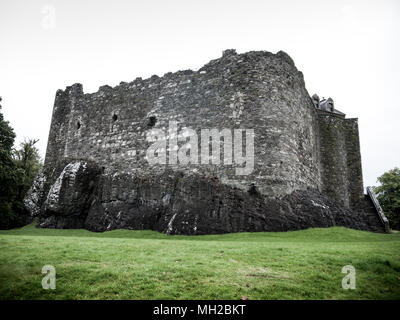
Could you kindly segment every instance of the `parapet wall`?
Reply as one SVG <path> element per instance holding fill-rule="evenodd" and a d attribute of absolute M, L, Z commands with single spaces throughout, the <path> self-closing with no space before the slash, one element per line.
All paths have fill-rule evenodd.
<path fill-rule="evenodd" d="M 247 190 L 252 183 L 260 193 L 270 196 L 282 196 L 295 190 L 308 188 L 321 189 L 318 123 L 316 112 L 306 90 L 302 74 L 296 68 L 290 57 L 286 53 L 252 52 L 237 55 L 233 50 L 227 50 L 221 58 L 212 61 L 196 72 L 190 70 L 167 74 L 162 77 L 154 76 L 145 80 L 139 78 L 129 83 L 122 83 L 114 88 L 103 86 L 94 94 L 84 94 L 82 86 L 77 84 L 57 92 L 45 163 L 47 169 L 55 168 L 62 159 L 73 158 L 92 160 L 104 168 L 104 173 L 112 175 L 116 172 L 138 176 L 161 173 L 168 167 L 188 174 L 193 173 L 205 176 L 212 175 L 224 183 Z M 170 121 L 177 121 L 179 130 L 185 127 L 195 130 L 199 138 L 201 129 L 236 129 L 254 129 L 254 168 L 249 175 L 235 175 L 235 165 L 217 164 L 203 165 L 199 155 L 198 164 L 150 165 L 145 156 L 150 144 L 146 137 L 148 130 L 163 129 L 167 140 L 175 137 L 168 132 Z M 332 156 L 339 149 L 332 149 Z M 338 154 L 339 161 L 346 161 Z"/>

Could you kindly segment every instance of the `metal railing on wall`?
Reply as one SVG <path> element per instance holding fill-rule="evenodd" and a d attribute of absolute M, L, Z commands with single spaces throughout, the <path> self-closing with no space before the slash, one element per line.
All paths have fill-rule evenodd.
<path fill-rule="evenodd" d="M 385 232 L 389 233 L 389 222 L 383 211 L 381 207 L 374 191 L 372 187 L 367 187 L 367 193 L 371 199 L 375 207 L 379 217 L 381 221 L 384 226 L 385 230 Z"/>

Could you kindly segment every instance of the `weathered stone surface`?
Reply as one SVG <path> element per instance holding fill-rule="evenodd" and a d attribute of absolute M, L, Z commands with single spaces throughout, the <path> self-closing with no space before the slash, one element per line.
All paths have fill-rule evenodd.
<path fill-rule="evenodd" d="M 71 228 L 82 228 L 93 199 L 94 191 L 98 184 L 98 180 L 100 172 L 99 168 L 90 162 L 80 161 L 73 161 L 64 167 L 60 174 L 51 186 L 43 203 L 36 201 L 35 209 L 40 205 L 41 210 L 39 226 L 44 227 Z"/>
<path fill-rule="evenodd" d="M 197 157 L 199 165 L 190 164 L 186 165 L 177 164 L 175 168 L 187 173 L 196 172 L 204 176 L 212 172 L 227 184 L 246 190 L 252 182 L 263 194 L 284 195 L 298 189 L 314 188 L 319 190 L 321 182 L 319 168 L 317 114 L 313 104 L 306 90 L 302 73 L 297 70 L 291 58 L 283 52 L 275 54 L 262 51 L 236 55 L 231 49 L 219 59 L 213 60 L 197 71 L 186 70 L 147 79 L 137 79 L 130 83 L 122 83 L 114 88 L 102 86 L 97 93 L 85 94 L 80 83 L 57 91 L 46 157 L 46 166 L 50 168 L 55 166 L 66 157 L 90 159 L 104 167 L 106 174 L 127 173 L 138 175 L 149 172 L 162 173 L 166 165 L 150 165 L 145 157 L 150 144 L 146 137 L 150 129 L 163 129 L 167 140 L 174 137 L 169 132 L 170 121 L 177 121 L 179 131 L 185 127 L 193 129 L 199 138 L 201 129 L 254 129 L 255 160 L 254 169 L 249 175 L 236 176 L 235 166 L 220 164 L 200 164 L 201 156 Z M 168 162 L 167 167 L 175 166 Z"/>
<path fill-rule="evenodd" d="M 213 60 L 197 71 L 186 70 L 120 84 L 116 87 L 102 86 L 97 93 L 85 94 L 80 83 L 57 91 L 41 187 L 39 179 L 27 202 L 32 213 L 40 218 L 39 226 L 61 228 L 86 228 L 95 232 L 119 228 L 159 230 L 168 234 L 199 234 L 250 231 L 280 231 L 339 225 L 357 229 L 381 231 L 379 223 L 357 206 L 364 201 L 357 121 L 325 111 L 317 111 L 313 101 L 305 88 L 303 76 L 287 53 L 252 52 L 238 54 L 233 50 L 226 50 L 221 58 Z M 254 169 L 247 175 L 236 175 L 235 166 L 224 164 L 222 156 L 220 163 L 202 164 L 200 155 L 195 163 L 176 163 L 150 164 L 145 154 L 151 144 L 147 136 L 150 130 L 157 129 L 165 133 L 166 148 L 171 156 L 170 140 L 181 136 L 169 130 L 171 121 L 178 121 L 178 131 L 189 127 L 199 138 L 203 129 L 254 130 Z M 187 141 L 179 141 L 180 148 Z M 201 145 L 200 138 L 197 142 L 200 151 Z"/>
<path fill-rule="evenodd" d="M 45 190 L 44 186 L 46 181 L 46 177 L 42 170 L 41 170 L 36 177 L 34 181 L 32 186 L 28 192 L 24 200 L 24 204 L 26 208 L 30 213 L 32 217 L 38 217 L 41 212 L 41 206 L 43 199 L 45 195 Z"/>
<path fill-rule="evenodd" d="M 93 231 L 104 231 L 116 229 L 150 229 L 172 234 L 186 234 L 193 235 L 256 231 L 280 231 L 297 230 L 312 227 L 344 226 L 362 230 L 373 230 L 376 221 L 369 225 L 362 214 L 357 214 L 325 196 L 316 190 L 299 190 L 279 198 L 269 198 L 255 191 L 249 192 L 223 184 L 215 177 L 208 178 L 196 175 L 186 175 L 181 172 L 168 171 L 160 176 L 150 176 L 146 179 L 133 177 L 128 175 L 101 176 L 95 189 L 82 188 L 82 183 L 96 180 L 97 170 L 91 175 L 85 174 L 85 165 L 79 162 L 67 166 L 50 190 L 45 203 L 45 218 L 41 219 L 39 226 L 51 228 L 86 228 Z M 70 198 L 75 197 L 79 192 L 84 200 L 76 202 Z M 75 182 L 71 184 L 71 176 Z M 60 183 L 63 187 L 59 188 Z"/>

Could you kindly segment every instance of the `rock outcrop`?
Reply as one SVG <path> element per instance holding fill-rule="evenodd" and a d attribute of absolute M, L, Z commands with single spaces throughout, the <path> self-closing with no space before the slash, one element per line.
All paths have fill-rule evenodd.
<path fill-rule="evenodd" d="M 83 228 L 89 210 L 94 199 L 94 192 L 98 185 L 98 180 L 101 172 L 99 168 L 92 163 L 83 161 L 73 161 L 65 166 L 53 184 L 49 186 L 45 197 L 43 197 L 43 192 L 45 187 L 44 183 L 43 174 L 39 175 L 34 184 L 34 188 L 26 200 L 32 213 L 40 217 L 38 226 L 42 227 L 59 228 Z M 42 194 L 41 201 L 40 200 L 40 194 Z M 43 188 L 36 188 L 40 186 Z"/>
<path fill-rule="evenodd" d="M 41 205 L 42 209 L 38 226 L 50 228 L 83 228 L 99 232 L 117 229 L 129 229 L 138 230 L 147 229 L 160 231 L 169 234 L 178 234 L 195 235 L 234 232 L 298 230 L 313 227 L 343 226 L 361 230 L 381 231 L 377 220 L 367 219 L 363 212 L 357 214 L 314 189 L 299 190 L 279 198 L 270 198 L 259 193 L 256 188 L 251 188 L 247 191 L 224 184 L 215 177 L 207 177 L 195 175 L 186 175 L 182 172 L 168 171 L 161 175 L 155 176 L 149 175 L 146 179 L 117 174 L 112 176 L 102 175 L 96 166 L 83 161 L 74 161 L 65 167 L 51 186 Z"/>

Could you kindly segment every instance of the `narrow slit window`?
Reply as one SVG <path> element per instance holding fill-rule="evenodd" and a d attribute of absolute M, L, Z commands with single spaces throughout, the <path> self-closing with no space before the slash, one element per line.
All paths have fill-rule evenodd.
<path fill-rule="evenodd" d="M 152 117 L 149 117 L 148 123 L 148 127 L 154 127 L 157 121 L 157 118 L 154 116 L 150 116 Z"/>

